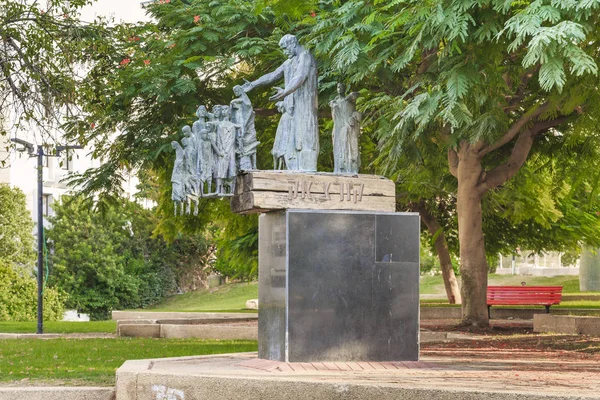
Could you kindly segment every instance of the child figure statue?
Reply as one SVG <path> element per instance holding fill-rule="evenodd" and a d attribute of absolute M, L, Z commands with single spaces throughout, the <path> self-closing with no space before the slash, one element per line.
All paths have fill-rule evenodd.
<path fill-rule="evenodd" d="M 235 179 L 237 175 L 237 168 L 235 156 L 235 143 L 237 130 L 242 127 L 229 121 L 230 111 L 228 106 L 220 105 L 213 108 L 217 121 L 207 123 L 216 127 L 216 152 L 218 156 L 216 160 L 216 193 L 222 195 L 233 194 L 235 187 Z M 226 184 L 229 190 L 224 189 Z"/>
<path fill-rule="evenodd" d="M 185 161 L 184 150 L 177 141 L 172 141 L 171 144 L 176 153 L 176 158 L 171 179 L 172 185 L 172 200 L 174 203 L 174 211 L 175 215 L 182 215 L 184 211 L 184 202 L 186 198 L 185 191 L 186 193 L 186 184 Z M 182 208 L 178 214 L 180 206 Z"/>
<path fill-rule="evenodd" d="M 257 147 L 260 142 L 257 141 L 255 126 L 255 113 L 249 98 L 240 85 L 233 88 L 234 94 L 239 97 L 230 102 L 231 114 L 231 121 L 241 127 L 237 142 L 239 161 L 239 169 L 244 170 L 251 170 L 257 168 L 256 159 L 256 155 Z"/>

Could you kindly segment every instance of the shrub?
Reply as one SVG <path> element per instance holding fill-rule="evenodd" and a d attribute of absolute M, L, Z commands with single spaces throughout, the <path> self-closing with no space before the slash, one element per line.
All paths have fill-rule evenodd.
<path fill-rule="evenodd" d="M 154 237 L 152 232 L 157 223 L 151 211 L 142 208 L 138 205 L 124 200 L 120 203 L 108 205 L 101 213 L 92 209 L 80 199 L 63 196 L 63 202 L 54 205 L 55 217 L 51 218 L 52 226 L 47 235 L 53 247 L 51 278 L 52 285 L 59 287 L 70 295 L 67 306 L 90 314 L 90 319 L 108 319 L 111 310 L 127 308 L 144 308 L 161 301 L 168 295 L 176 291 L 178 286 L 184 286 L 182 281 L 202 281 L 207 274 L 206 265 L 206 255 L 209 250 L 209 243 L 201 236 L 182 237 L 169 244 L 160 237 Z"/>
<path fill-rule="evenodd" d="M 26 208 L 26 199 L 24 194 L 19 188 L 12 188 L 6 184 L 0 184 L 0 258 L 9 263 L 15 263 L 23 265 L 33 264 L 35 259 L 34 240 L 32 232 L 34 224 L 29 213 Z"/>
<path fill-rule="evenodd" d="M 33 321 L 37 319 L 37 282 L 34 276 L 27 273 L 23 268 L 16 267 L 5 261 L 0 260 L 0 320 L 7 321 Z M 43 296 L 43 318 L 47 321 L 58 320 L 62 319 L 64 312 L 64 306 L 65 294 L 54 289 L 46 287 Z"/>

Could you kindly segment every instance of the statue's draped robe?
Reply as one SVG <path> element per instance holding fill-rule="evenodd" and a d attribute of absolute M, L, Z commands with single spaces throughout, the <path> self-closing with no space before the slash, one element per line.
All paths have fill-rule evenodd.
<path fill-rule="evenodd" d="M 198 164 L 198 148 L 199 144 L 194 136 L 187 136 L 182 139 L 183 148 L 184 148 L 185 171 L 187 179 L 188 189 L 195 193 L 187 193 L 190 194 L 198 194 L 194 192 L 196 192 L 198 188 L 199 180 L 199 176 L 197 168 Z"/>
<path fill-rule="evenodd" d="M 200 155 L 199 159 L 200 171 L 200 180 L 203 182 L 210 182 L 212 178 L 214 166 L 213 165 L 214 162 L 213 145 L 211 142 L 210 133 L 206 140 L 201 138 L 200 145 Z"/>
<path fill-rule="evenodd" d="M 184 184 L 186 172 L 185 162 L 184 155 L 184 150 L 178 143 L 175 149 L 176 157 L 173 170 L 171 179 L 172 185 L 172 200 L 176 202 L 182 202 L 185 198 L 185 189 Z"/>
<path fill-rule="evenodd" d="M 235 143 L 236 133 L 236 127 L 231 121 L 218 121 L 216 132 L 216 142 L 218 150 L 224 155 L 224 157 L 216 156 L 217 161 L 216 164 L 216 178 L 225 179 L 236 177 Z"/>
<path fill-rule="evenodd" d="M 291 118 L 291 114 L 284 110 L 280 119 L 277 129 L 272 152 L 274 159 L 274 169 L 277 169 L 278 160 L 283 157 L 285 161 L 286 169 L 298 169 L 295 143 L 294 143 L 290 126 Z"/>
<path fill-rule="evenodd" d="M 360 128 L 359 115 L 356 111 L 353 95 L 346 97 L 338 97 L 330 103 L 334 125 L 332 136 L 333 136 L 334 173 L 344 173 L 357 174 L 360 164 L 360 158 L 358 142 L 360 134 Z"/>
<path fill-rule="evenodd" d="M 251 155 L 256 153 L 257 140 L 255 126 L 255 113 L 248 97 L 244 94 L 240 100 L 235 103 L 235 108 L 232 101 L 232 121 L 242 127 L 241 145 L 240 152 L 240 163 L 239 168 L 242 170 L 249 170 L 254 168 L 251 161 Z"/>
<path fill-rule="evenodd" d="M 293 110 L 289 117 L 289 125 L 283 117 L 279 123 L 285 125 L 280 128 L 289 131 L 289 135 L 282 134 L 296 145 L 290 150 L 294 154 L 286 154 L 285 159 L 297 160 L 288 165 L 288 169 L 307 171 L 316 171 L 319 149 L 318 132 L 318 103 L 317 80 L 317 66 L 314 57 L 302 47 L 299 54 L 287 60 L 276 70 L 263 76 L 253 83 L 254 87 L 274 83 L 283 77 L 285 85 L 284 91 L 291 92 L 283 100 L 286 111 Z"/>
<path fill-rule="evenodd" d="M 195 138 L 198 145 L 197 148 L 198 153 L 196 159 L 197 163 L 196 168 L 197 174 L 201 176 L 206 175 L 204 171 L 203 172 L 204 164 L 202 149 L 202 141 L 203 143 L 202 135 L 202 131 L 211 129 L 207 123 L 206 119 L 203 117 L 199 117 L 199 119 L 193 123 L 192 128 L 192 133 Z"/>

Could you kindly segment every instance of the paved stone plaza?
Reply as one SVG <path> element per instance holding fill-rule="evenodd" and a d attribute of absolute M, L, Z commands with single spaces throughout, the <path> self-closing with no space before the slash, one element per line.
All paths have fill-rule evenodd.
<path fill-rule="evenodd" d="M 600 365 L 597 361 L 544 359 L 534 354 L 504 354 L 502 358 L 494 359 L 468 355 L 461 355 L 461 351 L 448 351 L 448 355 L 423 355 L 421 361 L 385 363 L 357 362 L 331 363 L 288 363 L 256 359 L 256 353 L 244 353 L 222 356 L 189 357 L 174 359 L 129 361 L 117 372 L 117 400 L 154 400 L 159 392 L 171 393 L 175 399 L 195 400 L 209 398 L 213 400 L 228 399 L 396 399 L 402 398 L 435 400 L 440 399 L 577 399 L 600 398 Z"/>

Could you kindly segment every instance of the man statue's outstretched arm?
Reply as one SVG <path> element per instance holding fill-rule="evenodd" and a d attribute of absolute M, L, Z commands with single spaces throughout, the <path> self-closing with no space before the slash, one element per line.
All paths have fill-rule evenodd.
<path fill-rule="evenodd" d="M 284 69 L 282 64 L 274 71 L 266 74 L 262 76 L 256 80 L 252 82 L 247 81 L 241 86 L 245 93 L 251 90 L 256 87 L 271 84 L 283 78 L 284 74 Z"/>

